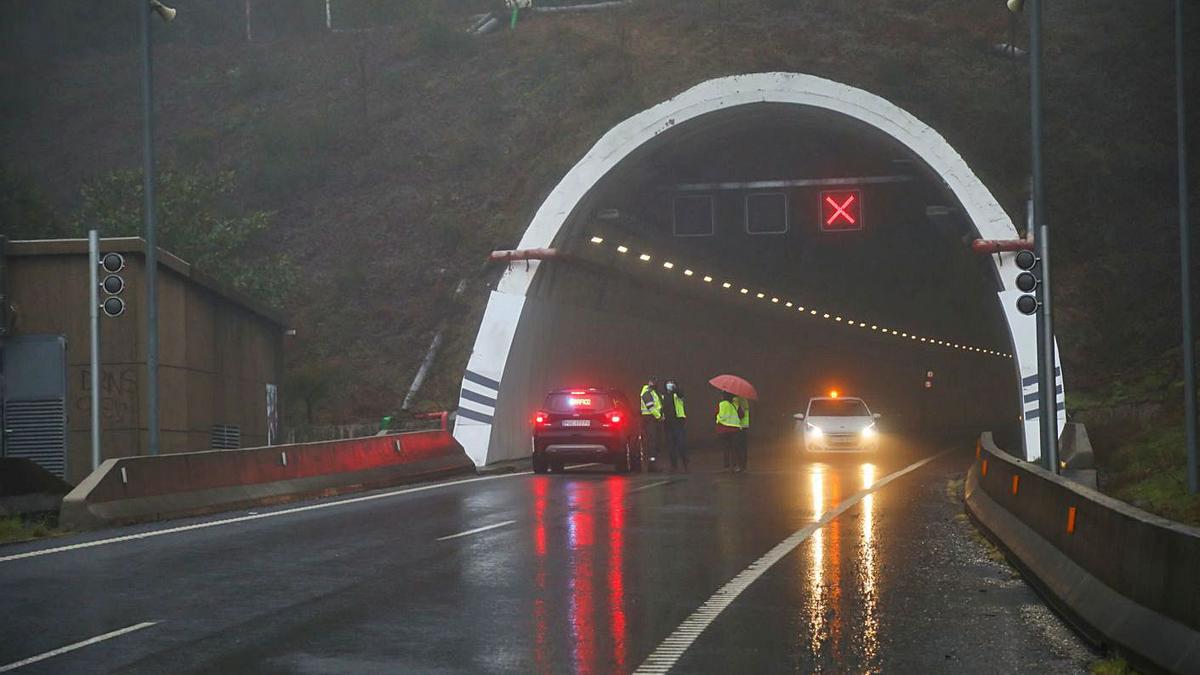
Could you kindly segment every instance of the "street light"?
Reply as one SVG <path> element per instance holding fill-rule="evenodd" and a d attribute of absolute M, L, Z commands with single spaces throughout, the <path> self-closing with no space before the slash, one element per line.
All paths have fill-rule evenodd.
<path fill-rule="evenodd" d="M 1039 421 L 1043 459 L 1048 470 L 1059 473 L 1058 450 L 1057 405 L 1051 283 L 1048 234 L 1048 227 L 1044 221 L 1044 198 L 1042 160 L 1041 0 L 1029 0 L 1030 12 L 1030 84 L 1032 191 L 1031 223 L 1035 231 L 1035 244 L 1040 265 L 1040 283 L 1037 287 L 1037 311 L 1039 394 Z M 1007 0 L 1007 8 L 1014 13 L 1024 10 L 1025 0 Z"/>
<path fill-rule="evenodd" d="M 163 5 L 159 0 L 149 0 L 150 8 L 160 16 L 164 21 L 168 23 L 174 19 L 177 13 L 175 9 Z"/>
<path fill-rule="evenodd" d="M 175 9 L 165 6 L 158 0 L 143 0 L 141 12 L 143 88 L 143 182 L 144 203 L 143 209 L 146 249 L 145 254 L 146 276 L 147 330 L 147 367 L 148 397 L 147 414 L 149 454 L 156 455 L 160 451 L 159 424 L 159 386 L 158 378 L 159 344 L 158 323 L 156 215 L 153 134 L 153 80 L 151 52 L 151 11 L 157 13 L 164 22 L 171 22 L 177 14 Z"/>
<path fill-rule="evenodd" d="M 1185 440 L 1187 455 L 1188 490 L 1194 494 L 1200 492 L 1200 461 L 1197 448 L 1197 417 L 1195 358 L 1192 324 L 1191 254 L 1187 167 L 1187 149 L 1185 103 L 1183 0 L 1175 0 L 1175 32 L 1178 186 L 1180 233 L 1182 326 L 1182 345 L 1183 357 Z"/>

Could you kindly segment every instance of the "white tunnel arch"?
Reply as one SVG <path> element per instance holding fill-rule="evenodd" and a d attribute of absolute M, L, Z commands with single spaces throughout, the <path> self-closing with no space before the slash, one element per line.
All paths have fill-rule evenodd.
<path fill-rule="evenodd" d="M 940 134 L 898 106 L 869 92 L 815 76 L 792 73 L 759 73 L 711 79 L 628 119 L 607 132 L 563 178 L 539 208 L 519 243 L 521 249 L 550 247 L 575 210 L 599 181 L 640 147 L 673 128 L 711 113 L 760 104 L 790 104 L 832 111 L 869 125 L 900 142 L 937 174 L 959 202 L 980 239 L 1009 240 L 1019 236 L 1011 220 L 988 189 Z M 524 415 L 503 414 L 505 370 L 510 367 L 509 355 L 525 309 L 525 299 L 542 263 L 535 261 L 510 266 L 490 296 L 463 380 L 454 435 L 478 466 L 528 456 L 528 444 L 500 443 L 498 429 L 504 425 L 528 426 Z M 1037 367 L 1035 321 L 1015 310 L 1017 270 L 1010 253 L 991 257 L 1003 290 L 997 296 L 1006 320 L 1016 368 L 1019 376 L 1026 459 L 1040 457 L 1037 411 Z M 1066 418 L 1061 371 L 1056 355 L 1058 422 L 1060 432 Z"/>

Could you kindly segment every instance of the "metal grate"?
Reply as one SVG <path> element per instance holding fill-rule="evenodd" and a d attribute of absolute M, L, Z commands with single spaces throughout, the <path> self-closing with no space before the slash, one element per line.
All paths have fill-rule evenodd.
<path fill-rule="evenodd" d="M 66 415 L 64 401 L 60 399 L 7 401 L 4 406 L 5 438 L 4 454 L 8 457 L 27 458 L 58 477 L 64 477 L 65 472 L 66 430 Z"/>
<path fill-rule="evenodd" d="M 240 427 L 235 425 L 222 425 L 218 424 L 212 426 L 210 433 L 210 449 L 238 449 L 241 447 L 240 436 Z"/>

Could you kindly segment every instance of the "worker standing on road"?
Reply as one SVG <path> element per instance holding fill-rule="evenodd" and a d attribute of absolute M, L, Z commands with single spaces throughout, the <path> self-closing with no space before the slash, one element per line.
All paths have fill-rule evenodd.
<path fill-rule="evenodd" d="M 738 409 L 734 402 L 734 395 L 723 391 L 722 397 L 718 404 L 716 418 L 716 429 L 723 453 L 723 465 L 726 470 L 733 467 L 735 471 L 738 451 L 738 438 L 741 433 L 741 417 Z"/>
<path fill-rule="evenodd" d="M 648 461 L 648 470 L 653 473 L 658 471 L 657 461 L 660 449 L 663 443 L 663 410 L 661 397 L 657 389 L 657 377 L 651 376 L 643 386 L 640 393 L 640 408 L 642 424 L 642 438 Z"/>
<path fill-rule="evenodd" d="M 748 400 L 740 396 L 735 396 L 733 401 L 738 411 L 740 431 L 737 436 L 737 457 L 735 463 L 735 471 L 744 471 L 747 469 L 748 447 L 748 436 L 750 425 L 750 406 Z"/>
<path fill-rule="evenodd" d="M 686 447 L 686 440 L 684 424 L 686 417 L 684 396 L 677 383 L 673 378 L 669 378 L 664 382 L 665 393 L 663 397 L 663 403 L 664 421 L 670 461 L 672 471 L 676 470 L 681 462 L 684 470 L 688 470 L 689 460 Z"/>

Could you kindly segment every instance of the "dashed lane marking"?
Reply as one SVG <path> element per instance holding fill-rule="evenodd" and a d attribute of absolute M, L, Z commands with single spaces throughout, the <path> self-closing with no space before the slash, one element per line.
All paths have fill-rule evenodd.
<path fill-rule="evenodd" d="M 517 521 L 513 520 L 508 520 L 502 522 L 477 528 L 462 532 L 437 538 L 437 541 L 444 541 L 458 538 L 498 528 L 513 524 Z"/>
<path fill-rule="evenodd" d="M 95 644 L 153 626 L 159 623 L 151 621 L 137 624 L 97 636 L 15 662 L 0 667 L 0 672 L 7 672 Z"/>
<path fill-rule="evenodd" d="M 652 652 L 634 673 L 645 675 L 669 672 L 692 644 L 741 593 L 773 566 L 813 534 L 859 502 L 866 496 L 882 488 L 891 482 L 953 451 L 947 450 L 912 464 L 881 479 L 867 488 L 856 493 L 821 515 L 817 521 L 797 530 L 721 587 Z"/>

